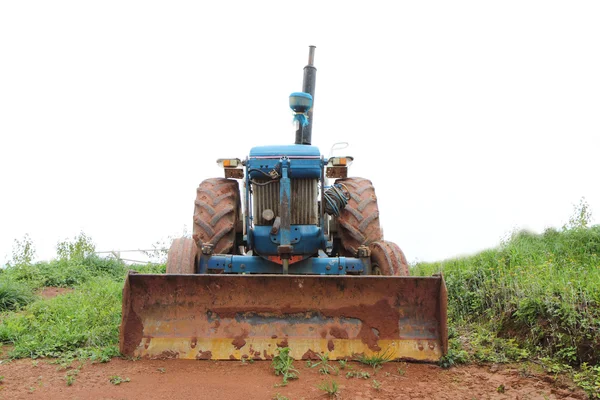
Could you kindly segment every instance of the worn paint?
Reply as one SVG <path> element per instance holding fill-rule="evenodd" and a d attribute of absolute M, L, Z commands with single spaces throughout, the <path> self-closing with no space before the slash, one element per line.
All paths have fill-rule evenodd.
<path fill-rule="evenodd" d="M 240 359 L 246 357 L 257 359 L 270 359 L 282 345 L 290 347 L 292 357 L 300 359 L 311 353 L 328 353 L 331 359 L 347 358 L 355 354 L 372 354 L 382 351 L 390 351 L 394 357 L 436 362 L 444 354 L 447 341 L 444 331 L 446 326 L 445 313 L 446 298 L 442 298 L 443 281 L 441 277 L 422 278 L 390 277 L 265 276 L 186 275 L 136 275 L 129 275 L 124 289 L 123 318 L 121 329 L 121 352 L 127 355 L 154 358 L 173 351 L 180 358 Z"/>

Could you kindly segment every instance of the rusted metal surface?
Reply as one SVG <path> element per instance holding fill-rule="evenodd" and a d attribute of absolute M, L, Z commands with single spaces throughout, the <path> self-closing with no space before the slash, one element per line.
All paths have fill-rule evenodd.
<path fill-rule="evenodd" d="M 348 172 L 348 168 L 344 166 L 343 167 L 335 166 L 331 166 L 326 168 L 326 177 L 329 178 L 347 178 Z"/>
<path fill-rule="evenodd" d="M 224 169 L 225 173 L 225 178 L 239 179 L 243 179 L 244 177 L 244 171 L 243 169 L 235 168 L 226 168 Z"/>
<path fill-rule="evenodd" d="M 359 354 L 371 354 L 386 351 L 399 358 L 427 361 L 437 361 L 447 349 L 446 308 L 445 286 L 442 277 L 380 277 L 372 276 L 350 277 L 247 275 L 153 275 L 131 274 L 127 277 L 123 293 L 123 316 L 120 335 L 120 350 L 124 355 L 154 358 L 218 359 L 269 359 L 276 355 L 276 347 L 290 346 L 292 356 L 297 359 L 315 358 L 317 353 L 328 353 L 331 359 L 349 358 Z"/>

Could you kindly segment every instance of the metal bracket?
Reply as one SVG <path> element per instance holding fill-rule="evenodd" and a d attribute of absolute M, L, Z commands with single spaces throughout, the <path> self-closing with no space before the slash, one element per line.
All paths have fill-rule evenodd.
<path fill-rule="evenodd" d="M 213 245 L 209 243 L 206 243 L 202 245 L 201 251 L 203 255 L 207 255 L 209 256 L 213 254 Z"/>
<path fill-rule="evenodd" d="M 367 247 L 369 246 L 360 246 L 357 250 L 357 257 L 363 262 L 364 266 L 364 274 L 367 275 L 371 275 L 372 271 L 371 260 L 371 250 Z"/>
<path fill-rule="evenodd" d="M 326 177 L 329 178 L 347 178 L 348 174 L 348 169 L 349 168 L 345 167 L 330 166 L 326 168 Z"/>
<path fill-rule="evenodd" d="M 233 168 L 226 168 L 224 169 L 225 173 L 225 178 L 242 179 L 244 178 L 244 171 L 243 169 Z"/>

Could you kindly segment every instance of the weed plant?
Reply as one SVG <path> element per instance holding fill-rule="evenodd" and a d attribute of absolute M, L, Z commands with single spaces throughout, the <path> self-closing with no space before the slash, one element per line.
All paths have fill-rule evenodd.
<path fill-rule="evenodd" d="M 332 380 L 328 382 L 323 382 L 317 386 L 320 390 L 324 391 L 329 398 L 333 398 L 338 396 L 339 392 L 339 386 L 336 381 Z"/>
<path fill-rule="evenodd" d="M 34 301 L 35 297 L 31 288 L 26 284 L 8 279 L 4 276 L 0 276 L 0 311 L 12 311 L 17 310 Z"/>
<path fill-rule="evenodd" d="M 299 372 L 293 367 L 293 358 L 289 355 L 290 349 L 288 346 L 283 348 L 278 348 L 278 355 L 273 357 L 272 366 L 275 371 L 275 375 L 282 376 L 283 380 L 282 384 L 277 385 L 279 386 L 286 386 L 291 379 L 298 379 Z"/>
<path fill-rule="evenodd" d="M 369 356 L 362 354 L 355 360 L 363 364 L 371 366 L 375 370 L 380 369 L 383 365 L 383 364 L 394 360 L 394 353 L 393 349 L 388 349 L 386 351 L 374 354 Z"/>

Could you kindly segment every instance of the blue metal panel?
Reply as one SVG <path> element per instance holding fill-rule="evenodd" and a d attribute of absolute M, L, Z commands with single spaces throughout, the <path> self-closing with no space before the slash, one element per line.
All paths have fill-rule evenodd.
<path fill-rule="evenodd" d="M 280 146 L 266 146 L 256 147 L 251 150 L 248 162 L 248 170 L 249 174 L 252 179 L 260 179 L 266 177 L 255 169 L 268 173 L 275 169 L 280 168 L 280 162 L 281 158 L 285 157 L 289 158 L 290 162 L 289 178 L 293 179 L 312 178 L 320 178 L 320 171 L 322 166 L 322 162 L 319 149 L 315 146 L 299 145 L 284 145 Z"/>
<path fill-rule="evenodd" d="M 269 146 L 259 146 L 255 147 L 250 150 L 250 158 L 257 157 L 277 157 L 286 156 L 291 157 L 310 156 L 320 158 L 320 151 L 317 146 L 305 145 L 273 145 Z"/>
<path fill-rule="evenodd" d="M 238 274 L 242 273 L 271 274 L 282 274 L 282 266 L 257 256 L 218 255 L 214 255 L 210 257 L 202 256 L 200 262 L 200 273 L 206 273 L 207 269 L 216 270 L 223 270 L 224 273 L 231 273 Z M 341 257 L 337 258 L 319 257 L 311 257 L 302 261 L 289 265 L 289 274 L 310 274 L 333 275 L 344 275 L 348 273 L 361 273 L 365 270 L 361 259 Z"/>
<path fill-rule="evenodd" d="M 320 227 L 313 225 L 292 225 L 290 232 L 290 242 L 293 246 L 293 255 L 299 255 L 303 254 L 312 255 L 317 253 L 319 249 L 324 248 L 324 242 L 325 238 Z M 254 247 L 260 255 L 277 255 L 277 246 L 281 244 L 280 234 L 270 234 L 271 226 L 255 226 L 252 231 Z"/>
<path fill-rule="evenodd" d="M 280 211 L 281 225 L 278 233 L 280 240 L 282 246 L 287 246 L 291 244 L 290 240 L 291 220 L 291 182 L 288 175 L 289 161 L 286 157 L 281 163 L 282 177 L 280 181 Z"/>

